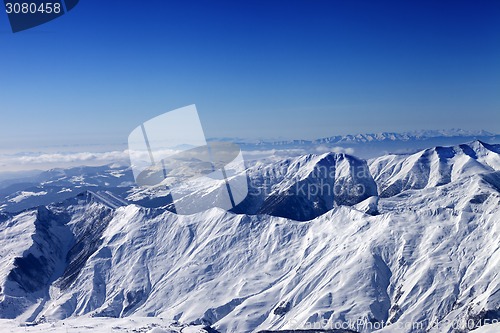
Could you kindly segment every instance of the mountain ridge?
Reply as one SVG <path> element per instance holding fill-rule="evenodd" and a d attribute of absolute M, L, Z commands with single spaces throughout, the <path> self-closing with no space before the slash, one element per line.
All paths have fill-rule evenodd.
<path fill-rule="evenodd" d="M 451 147 L 434 147 L 406 156 L 392 156 L 366 161 L 344 154 L 318 154 L 250 166 L 250 179 L 270 179 L 268 195 L 261 198 L 263 203 L 274 194 L 281 200 L 271 200 L 272 207 L 317 206 L 318 198 L 330 200 L 331 205 L 301 221 L 262 213 L 238 214 L 215 208 L 191 215 L 177 215 L 163 208 L 147 208 L 134 204 L 133 193 L 123 201 L 114 194 L 87 190 L 61 202 L 0 216 L 0 227 L 4 236 L 0 253 L 3 259 L 0 274 L 0 317 L 39 322 L 84 316 L 101 317 L 155 316 L 188 324 L 209 325 L 220 331 L 243 332 L 307 328 L 315 324 L 327 329 L 336 323 L 365 322 L 364 327 L 353 327 L 355 331 L 367 331 L 366 323 L 391 323 L 379 331 L 386 332 L 407 322 L 421 323 L 422 328 L 403 328 L 401 332 L 453 332 L 453 323 L 475 320 L 475 329 L 491 319 L 500 320 L 500 274 L 496 268 L 500 260 L 500 231 L 497 221 L 500 211 L 500 146 L 474 141 Z M 297 197 L 290 189 L 304 181 L 317 185 L 318 178 L 347 187 L 374 182 L 374 191 L 345 204 L 334 204 L 335 196 L 303 196 L 300 204 L 280 199 Z M 44 266 L 43 274 L 36 276 L 23 269 L 29 261 Z M 394 192 L 383 192 L 398 181 L 403 185 Z M 361 170 L 358 178 L 353 176 L 353 170 Z"/>
<path fill-rule="evenodd" d="M 257 144 L 255 145 L 270 144 L 280 145 L 289 144 L 311 144 L 334 143 L 366 143 L 380 141 L 400 141 L 421 140 L 425 140 L 442 137 L 449 138 L 453 137 L 464 138 L 481 138 L 496 137 L 500 135 L 484 130 L 472 130 L 454 129 L 446 130 L 418 130 L 403 132 L 391 132 L 365 133 L 339 135 L 335 135 L 311 140 L 301 139 L 280 140 L 264 139 L 255 140 L 233 139 L 227 138 L 221 139 L 230 141 L 232 140 L 241 144 Z"/>

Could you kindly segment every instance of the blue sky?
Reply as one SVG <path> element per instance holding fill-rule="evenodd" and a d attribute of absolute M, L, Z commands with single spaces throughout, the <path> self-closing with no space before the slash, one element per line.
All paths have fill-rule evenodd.
<path fill-rule="evenodd" d="M 0 149 L 33 149 L 47 145 L 117 144 L 126 142 L 128 134 L 139 124 L 166 111 L 196 103 L 207 137 L 317 138 L 340 134 L 442 128 L 484 129 L 500 133 L 500 1 L 177 1 L 120 1 L 82 0 L 78 6 L 66 15 L 45 25 L 15 34 L 10 31 L 6 15 L 0 12 L 0 110 L 1 114 Z"/>

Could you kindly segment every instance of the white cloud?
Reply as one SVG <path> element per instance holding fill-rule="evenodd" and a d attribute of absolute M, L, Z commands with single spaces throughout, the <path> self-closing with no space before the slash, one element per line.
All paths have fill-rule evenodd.
<path fill-rule="evenodd" d="M 20 153 L 13 155 L 4 154 L 0 156 L 0 171 L 13 171 L 34 170 L 36 169 L 45 170 L 53 168 L 64 168 L 78 166 L 94 166 L 114 163 L 118 163 L 122 165 L 129 165 L 129 159 L 127 151 L 112 151 L 108 152 L 82 152 L 48 153 Z"/>
<path fill-rule="evenodd" d="M 53 168 L 63 168 L 79 166 L 95 166 L 109 164 L 130 165 L 129 152 L 134 158 L 134 160 L 149 160 L 149 153 L 145 151 L 114 150 L 106 152 L 50 152 L 34 153 L 32 152 L 0 155 L 0 172 L 13 171 L 34 170 L 36 169 L 45 170 Z M 350 148 L 319 146 L 313 146 L 302 148 L 291 148 L 260 150 L 244 150 L 243 154 L 246 160 L 253 160 L 292 157 L 311 153 L 316 154 L 331 152 L 339 153 L 354 154 L 354 149 Z M 155 154 L 167 156 L 177 152 L 173 150 L 165 150 Z"/>
<path fill-rule="evenodd" d="M 90 152 L 68 153 L 53 153 L 19 156 L 10 157 L 10 162 L 16 162 L 22 164 L 36 164 L 59 163 L 68 163 L 91 162 L 105 162 L 122 161 L 129 158 L 126 151 L 114 151 L 110 152 L 106 152 L 100 153 Z"/>
<path fill-rule="evenodd" d="M 338 146 L 334 147 L 323 146 L 319 146 L 315 149 L 317 153 L 325 153 L 329 152 L 338 153 L 343 153 L 351 155 L 354 155 L 355 151 L 353 148 L 349 148 L 339 147 Z"/>

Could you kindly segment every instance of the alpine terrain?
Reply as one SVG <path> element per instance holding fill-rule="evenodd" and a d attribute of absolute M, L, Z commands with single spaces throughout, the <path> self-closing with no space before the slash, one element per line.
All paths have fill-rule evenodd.
<path fill-rule="evenodd" d="M 34 331 L 62 332 L 72 328 L 77 331 L 196 332 L 322 331 L 333 332 L 500 332 L 500 146 L 477 140 L 449 147 L 435 147 L 404 155 L 387 154 L 367 161 L 344 153 L 310 154 L 276 160 L 250 162 L 246 171 L 250 192 L 246 200 L 229 212 L 216 207 L 193 215 L 177 215 L 164 185 L 142 188 L 134 186 L 130 167 L 112 166 L 49 171 L 32 178 L 0 186 L 0 326 L 11 332 Z M 184 200 L 196 203 L 196 198 L 211 189 L 191 190 Z"/>

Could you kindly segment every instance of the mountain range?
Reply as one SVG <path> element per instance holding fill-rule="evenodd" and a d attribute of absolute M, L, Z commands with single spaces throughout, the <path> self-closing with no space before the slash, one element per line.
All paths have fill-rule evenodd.
<path fill-rule="evenodd" d="M 438 146 L 451 146 L 478 140 L 486 143 L 495 144 L 500 144 L 500 135 L 483 130 L 471 131 L 460 129 L 453 129 L 449 130 L 425 130 L 399 133 L 395 132 L 386 132 L 366 134 L 359 134 L 339 135 L 313 140 L 256 140 L 252 141 L 242 140 L 238 140 L 244 150 L 251 151 L 286 150 L 288 154 L 293 153 L 316 153 L 319 151 L 340 151 L 354 154 L 358 157 L 365 159 L 370 159 L 389 154 L 411 154 L 427 148 Z"/>
<path fill-rule="evenodd" d="M 343 153 L 310 154 L 275 160 L 250 162 L 246 171 L 250 192 L 246 200 L 230 212 L 215 208 L 191 215 L 176 215 L 166 187 L 137 188 L 128 167 L 115 166 L 51 170 L 32 178 L 1 185 L 0 242 L 0 318 L 37 323 L 86 318 L 144 318 L 155 317 L 208 331 L 247 332 L 308 329 L 312 332 L 322 330 L 360 332 L 486 332 L 500 329 L 500 307 L 500 146 L 477 140 L 455 146 L 427 148 L 411 154 L 389 154 L 365 160 Z M 202 190 L 194 190 L 184 199 L 195 203 Z"/>

